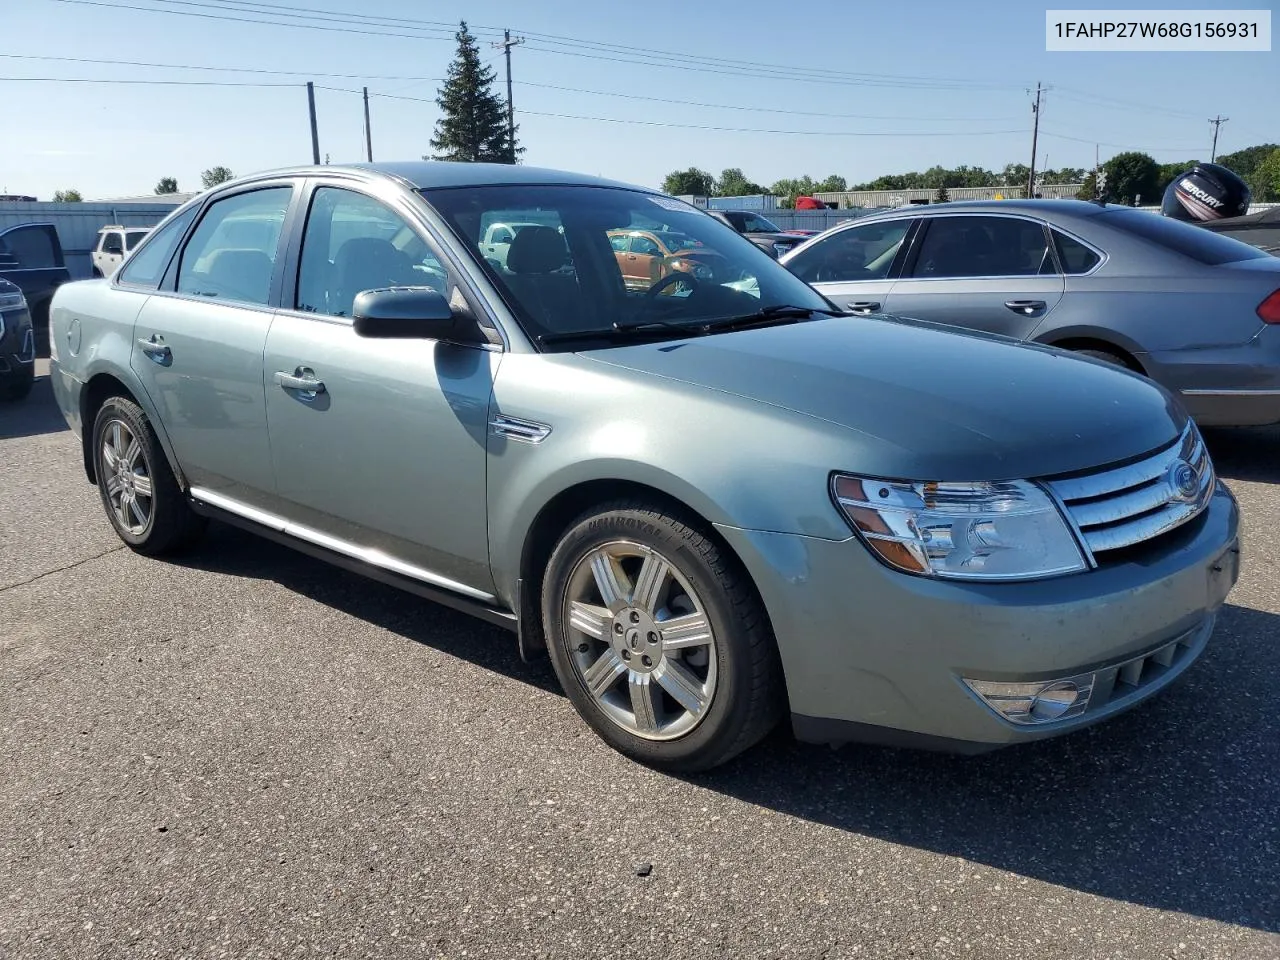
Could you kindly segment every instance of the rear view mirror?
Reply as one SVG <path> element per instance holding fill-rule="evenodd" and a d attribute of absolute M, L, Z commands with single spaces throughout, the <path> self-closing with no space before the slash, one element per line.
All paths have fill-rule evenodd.
<path fill-rule="evenodd" d="M 393 339 L 433 339 L 460 342 L 475 342 L 480 339 L 475 323 L 467 317 L 456 314 L 444 296 L 431 287 L 393 287 L 363 291 L 355 297 L 353 307 L 353 326 L 357 335 L 368 338 Z"/>

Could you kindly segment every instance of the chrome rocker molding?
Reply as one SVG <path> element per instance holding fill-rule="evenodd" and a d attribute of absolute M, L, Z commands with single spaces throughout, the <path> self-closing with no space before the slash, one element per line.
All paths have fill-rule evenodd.
<path fill-rule="evenodd" d="M 189 491 L 194 509 L 202 515 L 221 520 L 340 567 L 472 615 L 513 631 L 519 630 L 516 614 L 498 607 L 496 597 L 399 560 L 379 550 L 359 546 L 240 502 L 217 492 L 193 486 Z"/>

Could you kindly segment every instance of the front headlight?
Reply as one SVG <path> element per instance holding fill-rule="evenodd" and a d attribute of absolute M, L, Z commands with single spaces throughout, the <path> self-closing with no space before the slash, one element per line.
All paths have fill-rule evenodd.
<path fill-rule="evenodd" d="M 27 306 L 24 295 L 21 291 L 14 293 L 8 293 L 0 294 L 0 310 L 7 310 L 17 308 L 24 308 Z"/>
<path fill-rule="evenodd" d="M 887 564 L 910 573 L 943 578 L 984 580 L 1017 580 L 1041 578 L 1086 570 L 1088 565 L 1076 538 L 1056 504 L 1044 490 L 1032 483 L 1021 480 L 963 483 L 885 481 L 837 474 L 831 483 L 837 504 L 866 544 Z"/>

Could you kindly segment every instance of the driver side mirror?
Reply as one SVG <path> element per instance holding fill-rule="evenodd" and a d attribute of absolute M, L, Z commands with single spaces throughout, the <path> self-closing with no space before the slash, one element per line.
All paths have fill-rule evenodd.
<path fill-rule="evenodd" d="M 476 343 L 487 341 L 472 319 L 454 311 L 444 296 L 432 287 L 393 287 L 361 291 L 355 298 L 352 311 L 354 331 L 360 337 L 381 339 L 431 339 L 465 343 Z"/>

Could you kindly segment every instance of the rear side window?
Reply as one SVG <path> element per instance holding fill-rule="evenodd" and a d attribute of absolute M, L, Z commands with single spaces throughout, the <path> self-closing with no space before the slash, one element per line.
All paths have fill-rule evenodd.
<path fill-rule="evenodd" d="M 192 207 L 171 220 L 151 235 L 147 243 L 136 252 L 116 275 L 117 282 L 128 285 L 154 289 L 160 282 L 177 246 L 197 212 L 198 207 Z"/>
<path fill-rule="evenodd" d="M 148 231 L 144 230 L 126 231 L 126 249 L 131 251 L 137 247 L 143 238 L 147 235 Z"/>
<path fill-rule="evenodd" d="M 1109 211 L 1100 215 L 1099 220 L 1112 228 L 1141 238 L 1207 265 L 1214 265 L 1263 258 L 1269 255 L 1255 247 L 1197 226 L 1153 213 L 1130 209 Z"/>
<path fill-rule="evenodd" d="M 919 278 L 963 278 L 1033 276 L 1055 272 L 1042 225 L 1038 222 L 1009 217 L 971 216 L 943 216 L 929 220 L 913 275 Z"/>
<path fill-rule="evenodd" d="M 1078 275 L 1086 273 L 1093 269 L 1100 261 L 1101 257 L 1091 249 L 1075 239 L 1056 230 L 1052 230 L 1054 240 L 1064 273 L 1071 275 Z"/>
<path fill-rule="evenodd" d="M 53 237 L 51 233 L 53 228 L 42 225 L 29 225 L 11 229 L 0 235 L 0 253 L 8 253 L 18 267 L 30 269 L 50 268 L 61 266 L 58 259 Z"/>
<path fill-rule="evenodd" d="M 202 297 L 264 305 L 268 303 L 277 250 L 285 216 L 293 193 L 291 185 L 240 193 L 214 202 L 200 221 L 181 255 L 177 284 L 178 292 Z"/>

